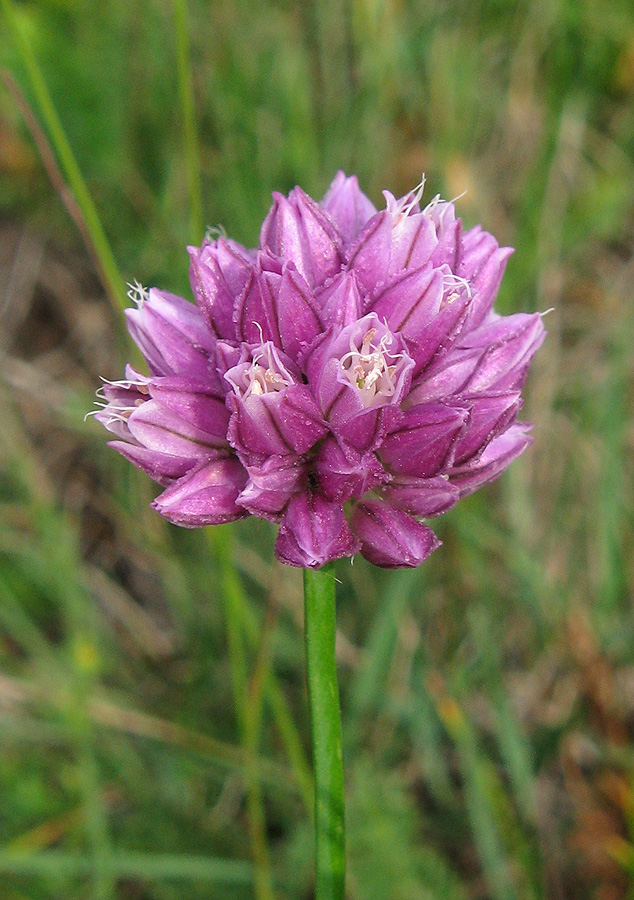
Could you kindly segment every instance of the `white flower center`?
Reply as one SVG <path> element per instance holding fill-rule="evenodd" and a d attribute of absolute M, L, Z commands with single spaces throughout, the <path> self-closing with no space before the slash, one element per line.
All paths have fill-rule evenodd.
<path fill-rule="evenodd" d="M 226 377 L 238 395 L 245 399 L 252 395 L 259 396 L 281 391 L 295 383 L 292 374 L 288 371 L 272 343 L 267 340 L 254 355 L 250 364 L 244 363 L 238 365 L 226 373 Z"/>
<path fill-rule="evenodd" d="M 464 291 L 470 300 L 472 296 L 471 286 L 468 280 L 451 272 L 449 272 L 443 275 L 443 288 L 444 296 L 441 304 L 441 308 L 448 306 L 460 297 L 462 291 Z"/>
<path fill-rule="evenodd" d="M 272 367 L 265 367 L 254 361 L 244 375 L 247 383 L 243 396 L 245 398 L 252 394 L 259 395 L 280 391 L 287 387 L 293 383 L 291 379 L 287 380 L 280 372 L 276 372 Z"/>
<path fill-rule="evenodd" d="M 392 354 L 387 349 L 395 340 L 389 332 L 383 335 L 377 343 L 376 339 L 378 334 L 377 329 L 372 327 L 364 335 L 359 349 L 351 336 L 350 351 L 343 356 L 340 361 L 341 369 L 349 383 L 359 390 L 365 407 L 368 408 L 376 404 L 379 399 L 394 396 L 396 389 L 397 360 L 403 357 L 402 353 Z"/>

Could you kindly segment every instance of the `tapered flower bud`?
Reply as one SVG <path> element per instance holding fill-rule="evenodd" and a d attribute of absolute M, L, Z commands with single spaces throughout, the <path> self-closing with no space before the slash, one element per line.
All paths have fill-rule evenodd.
<path fill-rule="evenodd" d="M 172 294 L 152 288 L 147 294 L 139 293 L 137 307 L 126 310 L 129 331 L 145 358 L 152 374 L 157 376 L 180 375 L 205 383 L 210 381 L 222 394 L 222 389 L 216 376 L 214 356 L 215 338 L 209 330 L 198 308 L 185 300 Z"/>
<path fill-rule="evenodd" d="M 360 541 L 362 555 L 372 563 L 387 568 L 415 567 L 425 560 L 440 544 L 432 530 L 401 510 L 377 498 L 371 498 L 360 502 L 354 507 L 351 517 L 351 527 Z"/>
<path fill-rule="evenodd" d="M 188 247 L 190 258 L 190 281 L 199 308 L 211 328 L 217 337 L 227 339 L 235 339 L 235 323 L 233 319 L 234 298 L 243 291 L 250 275 L 255 254 L 249 252 L 235 242 L 222 238 L 213 242 L 205 241 L 201 248 Z"/>
<path fill-rule="evenodd" d="M 275 550 L 277 558 L 281 561 L 295 566 L 316 568 L 341 557 L 354 555 L 360 548 L 360 541 L 351 532 L 340 504 L 330 502 L 314 491 L 305 490 L 294 497 L 288 505 L 281 523 Z"/>
<path fill-rule="evenodd" d="M 164 517 L 175 524 L 187 527 L 199 527 L 203 525 L 223 524 L 240 518 L 246 515 L 246 510 L 237 505 L 236 501 L 245 484 L 246 472 L 237 460 L 227 455 L 220 455 L 200 463 L 185 476 L 177 480 L 158 497 L 152 505 Z"/>
<path fill-rule="evenodd" d="M 376 214 L 376 209 L 369 199 L 360 190 L 356 176 L 347 177 L 340 171 L 333 181 L 321 204 L 326 213 L 336 222 L 345 246 L 349 246 L 357 238 L 366 222 Z"/>
<path fill-rule="evenodd" d="M 227 447 L 226 433 L 229 416 L 224 404 L 204 385 L 199 385 L 175 375 L 162 378 L 146 378 L 128 367 L 126 380 L 104 384 L 100 391 L 105 401 L 96 418 L 121 441 L 112 444 L 140 468 L 162 483 L 184 474 L 200 460 L 206 458 L 215 451 Z"/>
<path fill-rule="evenodd" d="M 124 380 L 103 385 L 98 419 L 114 434 L 113 447 L 166 488 L 153 505 L 168 520 L 187 527 L 225 522 L 250 514 L 280 523 L 275 555 L 290 566 L 315 567 L 359 551 L 374 564 L 387 567 L 416 566 L 439 545 L 432 531 L 420 521 L 450 509 L 458 499 L 499 476 L 530 443 L 528 426 L 516 422 L 528 367 L 545 334 L 539 314 L 496 315 L 493 304 L 510 252 L 479 226 L 463 233 L 454 205 L 437 197 L 421 208 L 422 185 L 400 199 L 385 191 L 386 208 L 378 211 L 360 190 L 356 179 L 339 172 L 320 204 L 296 187 L 287 197 L 277 194 L 261 229 L 259 246 L 251 251 L 224 237 L 189 248 L 191 281 L 196 305 L 164 291 L 132 289 L 137 308 L 128 311 L 128 328 L 147 361 L 149 377 L 128 368 Z"/>
<path fill-rule="evenodd" d="M 278 521 L 292 497 L 306 489 L 308 483 L 306 462 L 300 457 L 293 454 L 283 456 L 270 456 L 261 464 L 247 466 L 248 482 L 238 498 L 238 504 L 250 513 L 272 521 Z"/>

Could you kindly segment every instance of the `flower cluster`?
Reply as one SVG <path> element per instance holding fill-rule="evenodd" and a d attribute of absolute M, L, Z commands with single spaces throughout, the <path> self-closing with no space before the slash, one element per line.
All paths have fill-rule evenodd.
<path fill-rule="evenodd" d="M 129 331 L 146 359 L 149 376 L 127 367 L 124 380 L 103 385 L 103 408 L 96 416 L 117 438 L 110 445 L 166 488 L 153 505 L 169 521 L 189 527 L 228 522 L 251 514 L 280 523 L 275 555 L 284 563 L 316 568 L 331 560 L 361 552 L 369 561 L 384 567 L 418 566 L 439 544 L 433 532 L 420 521 L 448 510 L 458 499 L 498 476 L 529 444 L 528 425 L 515 422 L 521 405 L 520 392 L 532 357 L 545 336 L 539 314 L 496 315 L 492 307 L 510 251 L 479 227 L 463 232 L 453 204 L 436 198 L 421 211 L 419 190 L 398 200 L 385 191 L 386 208 L 378 212 L 353 178 L 339 172 L 320 204 L 296 187 L 287 197 L 277 194 L 262 227 L 258 250 L 248 250 L 224 236 L 190 248 L 190 274 L 196 305 L 161 290 L 135 290 L 136 307 L 127 310 Z"/>

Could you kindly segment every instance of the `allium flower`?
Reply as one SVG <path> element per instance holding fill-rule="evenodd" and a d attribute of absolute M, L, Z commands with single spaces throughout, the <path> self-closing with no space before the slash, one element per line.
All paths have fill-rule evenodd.
<path fill-rule="evenodd" d="M 510 251 L 478 226 L 464 233 L 452 203 L 436 199 L 420 210 L 421 189 L 398 200 L 385 191 L 386 208 L 378 213 L 353 178 L 339 172 L 320 204 L 296 187 L 287 197 L 277 194 L 262 227 L 259 247 L 253 251 L 223 237 L 189 248 L 191 281 L 197 305 L 160 290 L 135 290 L 136 307 L 128 310 L 128 329 L 148 362 L 148 377 L 127 367 L 125 379 L 102 387 L 105 405 L 96 417 L 118 438 L 110 444 L 166 488 L 153 505 L 167 520 L 188 527 L 228 522 L 251 514 L 281 523 L 275 551 L 282 563 L 314 568 L 360 551 L 369 561 L 384 567 L 416 566 L 440 544 L 432 530 L 419 521 L 442 513 L 479 486 L 497 477 L 531 443 L 527 425 L 515 422 L 521 403 L 520 393 L 531 359 L 545 336 L 540 314 L 498 316 L 492 307 Z"/>

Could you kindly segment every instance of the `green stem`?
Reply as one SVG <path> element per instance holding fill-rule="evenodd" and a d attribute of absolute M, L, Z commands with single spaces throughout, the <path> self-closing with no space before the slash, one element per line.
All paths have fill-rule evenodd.
<path fill-rule="evenodd" d="M 315 862 L 316 900 L 343 900 L 345 893 L 345 861 L 344 788 L 341 725 L 335 652 L 335 635 L 336 613 L 334 569 L 330 564 L 318 570 L 304 569 L 305 629 L 306 663 L 315 781 L 315 837 L 316 845 Z"/>

